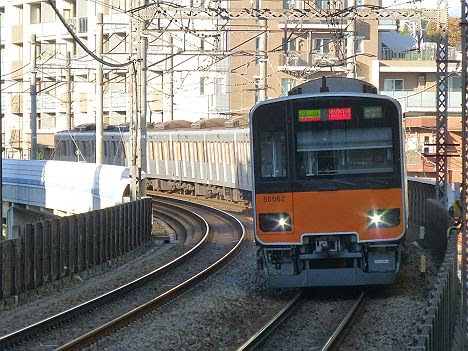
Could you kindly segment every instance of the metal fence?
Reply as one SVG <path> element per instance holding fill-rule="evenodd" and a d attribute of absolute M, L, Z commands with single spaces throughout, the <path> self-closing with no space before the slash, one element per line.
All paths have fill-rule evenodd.
<path fill-rule="evenodd" d="M 435 185 L 428 182 L 422 182 L 414 180 L 408 180 L 409 221 L 410 226 L 419 226 L 424 224 L 427 202 L 428 199 L 435 199 Z"/>
<path fill-rule="evenodd" d="M 58 219 L 47 220 L 20 226 L 20 237 L 0 242 L 0 298 L 2 299 L 28 291 L 57 280 L 72 276 L 76 273 L 95 267 L 126 253 L 148 241 L 151 235 L 152 217 L 151 199 L 145 198 L 140 200 L 90 212 L 78 214 Z"/>
<path fill-rule="evenodd" d="M 457 248 L 458 240 L 458 232 L 450 234 L 446 254 L 439 271 L 436 281 L 429 294 L 427 306 L 424 310 L 419 322 L 411 344 L 407 349 L 413 351 L 418 350 L 437 351 L 442 351 L 451 350 L 454 334 L 458 308 L 460 300 L 458 292 L 459 290 L 459 284 L 457 272 L 458 262 Z"/>
<path fill-rule="evenodd" d="M 458 307 L 460 302 L 458 272 L 458 250 L 457 243 L 458 233 L 446 234 L 447 226 L 441 228 L 438 222 L 442 222 L 447 215 L 445 208 L 434 204 L 435 193 L 435 185 L 429 182 L 409 180 L 408 185 L 409 209 L 409 225 L 417 228 L 422 225 L 434 226 L 433 230 L 428 230 L 431 236 L 439 235 L 439 238 L 432 238 L 434 242 L 438 242 L 447 240 L 447 247 L 437 277 L 428 297 L 427 304 L 417 325 L 417 329 L 407 350 L 443 351 L 450 350 L 453 341 Z M 443 231 L 443 233 L 434 233 L 434 230 Z"/>

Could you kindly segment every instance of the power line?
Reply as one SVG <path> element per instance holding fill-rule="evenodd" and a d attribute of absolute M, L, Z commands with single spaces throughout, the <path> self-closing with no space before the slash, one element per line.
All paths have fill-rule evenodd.
<path fill-rule="evenodd" d="M 131 64 L 134 61 L 129 61 L 125 63 L 113 63 L 102 60 L 101 58 L 96 55 L 85 45 L 83 43 L 74 32 L 70 27 L 66 21 L 62 16 L 56 7 L 52 0 L 48 0 L 48 2 L 51 6 L 58 17 L 67 30 L 78 44 L 81 47 L 91 56 L 96 60 L 102 64 L 108 66 L 118 68 L 125 67 Z"/>

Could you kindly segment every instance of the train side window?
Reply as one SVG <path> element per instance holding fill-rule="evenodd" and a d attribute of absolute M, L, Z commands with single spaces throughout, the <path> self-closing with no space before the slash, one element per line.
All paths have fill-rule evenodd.
<path fill-rule="evenodd" d="M 198 151 L 198 146 L 196 142 L 192 142 L 191 145 L 191 151 L 193 155 L 193 162 L 199 162 Z"/>
<path fill-rule="evenodd" d="M 82 150 L 83 156 L 87 157 L 88 155 L 88 151 L 87 144 L 84 140 L 84 142 L 82 142 Z"/>
<path fill-rule="evenodd" d="M 189 141 L 185 142 L 185 150 L 187 157 L 187 161 L 189 162 L 191 161 L 190 154 L 191 156 L 189 149 L 189 142 L 187 142 Z"/>
<path fill-rule="evenodd" d="M 149 142 L 149 144 L 150 148 L 149 146 L 150 156 L 149 154 L 150 159 L 154 160 L 155 158 L 155 153 L 154 142 Z"/>
<path fill-rule="evenodd" d="M 205 163 L 205 155 L 203 142 L 199 142 L 198 145 L 199 154 L 200 158 L 200 162 Z"/>
<path fill-rule="evenodd" d="M 157 142 L 158 158 L 158 160 L 163 160 L 164 158 L 163 159 L 162 146 L 162 142 Z"/>

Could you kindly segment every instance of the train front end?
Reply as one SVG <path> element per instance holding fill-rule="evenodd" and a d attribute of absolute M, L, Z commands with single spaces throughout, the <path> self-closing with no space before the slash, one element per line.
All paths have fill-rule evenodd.
<path fill-rule="evenodd" d="M 400 266 L 402 244 L 406 226 L 406 196 L 404 184 L 401 113 L 399 104 L 391 98 L 367 93 L 320 93 L 298 95 L 262 102 L 251 110 L 251 143 L 253 159 L 255 236 L 258 247 L 258 262 L 272 287 L 290 287 L 389 284 L 397 279 Z"/>

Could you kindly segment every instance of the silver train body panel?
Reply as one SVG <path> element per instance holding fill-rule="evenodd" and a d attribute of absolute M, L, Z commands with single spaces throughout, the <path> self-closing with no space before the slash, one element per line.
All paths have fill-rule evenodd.
<path fill-rule="evenodd" d="M 250 192 L 252 187 L 251 178 L 249 128 L 213 128 L 211 129 L 184 129 L 158 130 L 148 129 L 147 136 L 147 177 L 154 189 L 233 199 L 234 201 L 250 200 Z M 78 131 L 72 130 L 57 133 L 55 137 L 56 154 L 55 159 L 60 160 L 90 162 L 94 162 L 95 158 L 94 149 L 95 131 Z M 104 131 L 103 141 L 104 145 L 104 164 L 127 165 L 127 158 L 129 147 L 129 131 L 113 131 Z"/>

